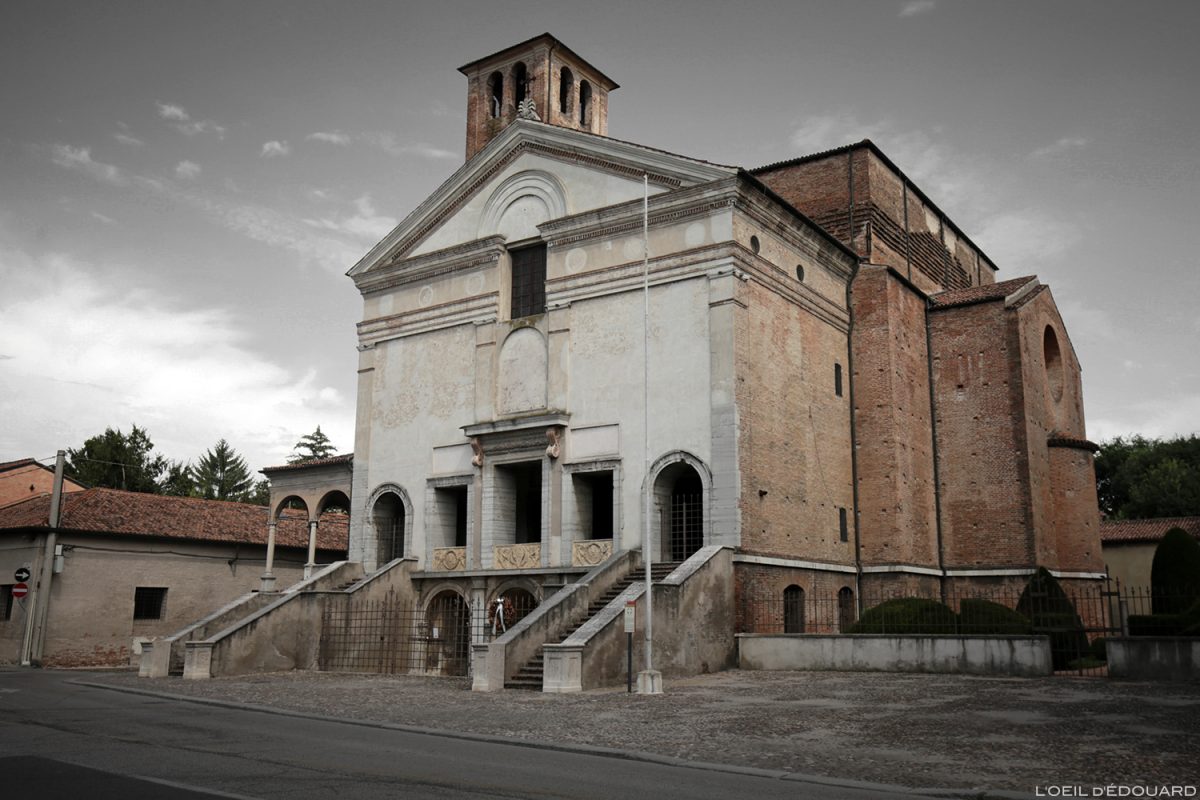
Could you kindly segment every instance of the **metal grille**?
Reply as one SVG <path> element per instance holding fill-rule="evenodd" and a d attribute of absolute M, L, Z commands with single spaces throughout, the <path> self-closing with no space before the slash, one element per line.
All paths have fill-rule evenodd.
<path fill-rule="evenodd" d="M 546 246 L 541 244 L 511 251 L 512 292 L 511 297 L 511 318 L 516 319 L 526 316 L 543 313 L 545 309 Z"/>
<path fill-rule="evenodd" d="M 462 676 L 468 673 L 472 635 L 472 619 L 469 605 L 459 594 L 449 591 L 437 595 L 425 609 L 416 608 L 389 591 L 382 600 L 351 600 L 340 604 L 329 602 L 324 611 L 318 661 L 320 670 Z"/>
<path fill-rule="evenodd" d="M 670 560 L 674 562 L 683 562 L 703 546 L 702 494 L 672 494 L 670 501 L 669 528 Z"/>

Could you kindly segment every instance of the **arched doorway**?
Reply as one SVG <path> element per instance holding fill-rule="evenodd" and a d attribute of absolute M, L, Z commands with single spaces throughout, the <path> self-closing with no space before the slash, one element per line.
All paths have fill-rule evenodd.
<path fill-rule="evenodd" d="M 805 628 L 805 594 L 803 589 L 796 585 L 790 585 L 783 591 L 784 633 L 803 633 Z"/>
<path fill-rule="evenodd" d="M 840 633 L 846 633 L 856 620 L 856 612 L 854 594 L 853 590 L 848 587 L 842 587 L 838 593 L 838 629 Z"/>
<path fill-rule="evenodd" d="M 463 596 L 452 590 L 447 589 L 434 596 L 426 609 L 426 671 L 443 675 L 462 676 L 467 674 L 470 649 L 470 607 Z"/>
<path fill-rule="evenodd" d="M 655 481 L 655 495 L 661 522 L 660 532 L 663 559 L 672 562 L 684 561 L 704 545 L 704 486 L 700 475 L 694 467 L 685 461 L 676 461 L 663 468 L 658 474 Z"/>
<path fill-rule="evenodd" d="M 371 516 L 377 543 L 377 564 L 385 564 L 397 558 L 403 557 L 405 553 L 405 543 L 404 539 L 406 518 L 405 504 L 400 496 L 392 492 L 385 492 L 377 498 L 371 510 Z"/>

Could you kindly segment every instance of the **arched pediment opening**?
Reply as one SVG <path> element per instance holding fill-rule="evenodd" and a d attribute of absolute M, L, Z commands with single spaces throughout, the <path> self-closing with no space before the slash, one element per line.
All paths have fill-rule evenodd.
<path fill-rule="evenodd" d="M 372 492 L 366 507 L 376 545 L 376 563 L 383 564 L 404 556 L 411 547 L 413 507 L 407 492 L 401 487 L 395 484 L 384 484 Z"/>

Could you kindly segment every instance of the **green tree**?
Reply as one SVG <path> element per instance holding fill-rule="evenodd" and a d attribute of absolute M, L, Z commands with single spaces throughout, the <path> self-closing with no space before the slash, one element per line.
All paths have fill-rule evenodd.
<path fill-rule="evenodd" d="M 243 502 L 264 506 L 268 505 L 270 501 L 270 483 L 265 479 L 261 479 L 256 481 L 252 490 Z"/>
<path fill-rule="evenodd" d="M 160 483 L 160 490 L 163 495 L 190 497 L 195 494 L 196 486 L 192 467 L 187 462 L 169 461 L 166 472 Z"/>
<path fill-rule="evenodd" d="M 195 481 L 195 496 L 208 499 L 244 501 L 253 494 L 254 485 L 253 477 L 245 461 L 229 444 L 225 439 L 220 439 L 216 445 L 199 458 L 193 470 Z"/>
<path fill-rule="evenodd" d="M 323 433 L 318 425 L 314 432 L 301 437 L 294 447 L 295 454 L 287 460 L 289 464 L 297 464 L 327 458 L 336 454 L 337 450 L 332 444 L 328 437 Z"/>
<path fill-rule="evenodd" d="M 146 430 L 134 425 L 127 436 L 118 429 L 106 428 L 104 433 L 87 439 L 81 448 L 67 450 L 66 475 L 87 486 L 119 489 L 149 493 L 161 493 L 160 482 L 168 468 L 167 459 L 161 455 L 152 453 L 153 444 Z"/>
<path fill-rule="evenodd" d="M 1193 435 L 1164 440 L 1134 436 L 1127 439 L 1119 437 L 1102 445 L 1096 457 L 1097 488 L 1101 512 L 1112 518 L 1149 518 L 1169 516 L 1187 516 L 1200 514 L 1200 436 Z"/>

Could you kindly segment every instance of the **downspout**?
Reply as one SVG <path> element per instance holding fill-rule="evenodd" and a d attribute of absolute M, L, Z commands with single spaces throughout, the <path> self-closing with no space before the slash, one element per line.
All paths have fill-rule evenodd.
<path fill-rule="evenodd" d="M 929 390 L 929 402 L 935 508 L 935 524 L 939 578 L 939 591 L 941 603 L 945 604 L 947 599 L 946 586 L 946 573 L 944 561 L 943 536 L 940 490 L 939 447 L 938 448 L 931 328 L 930 314 L 931 308 L 926 299 L 925 316 L 925 330 L 927 353 L 927 375 Z"/>

